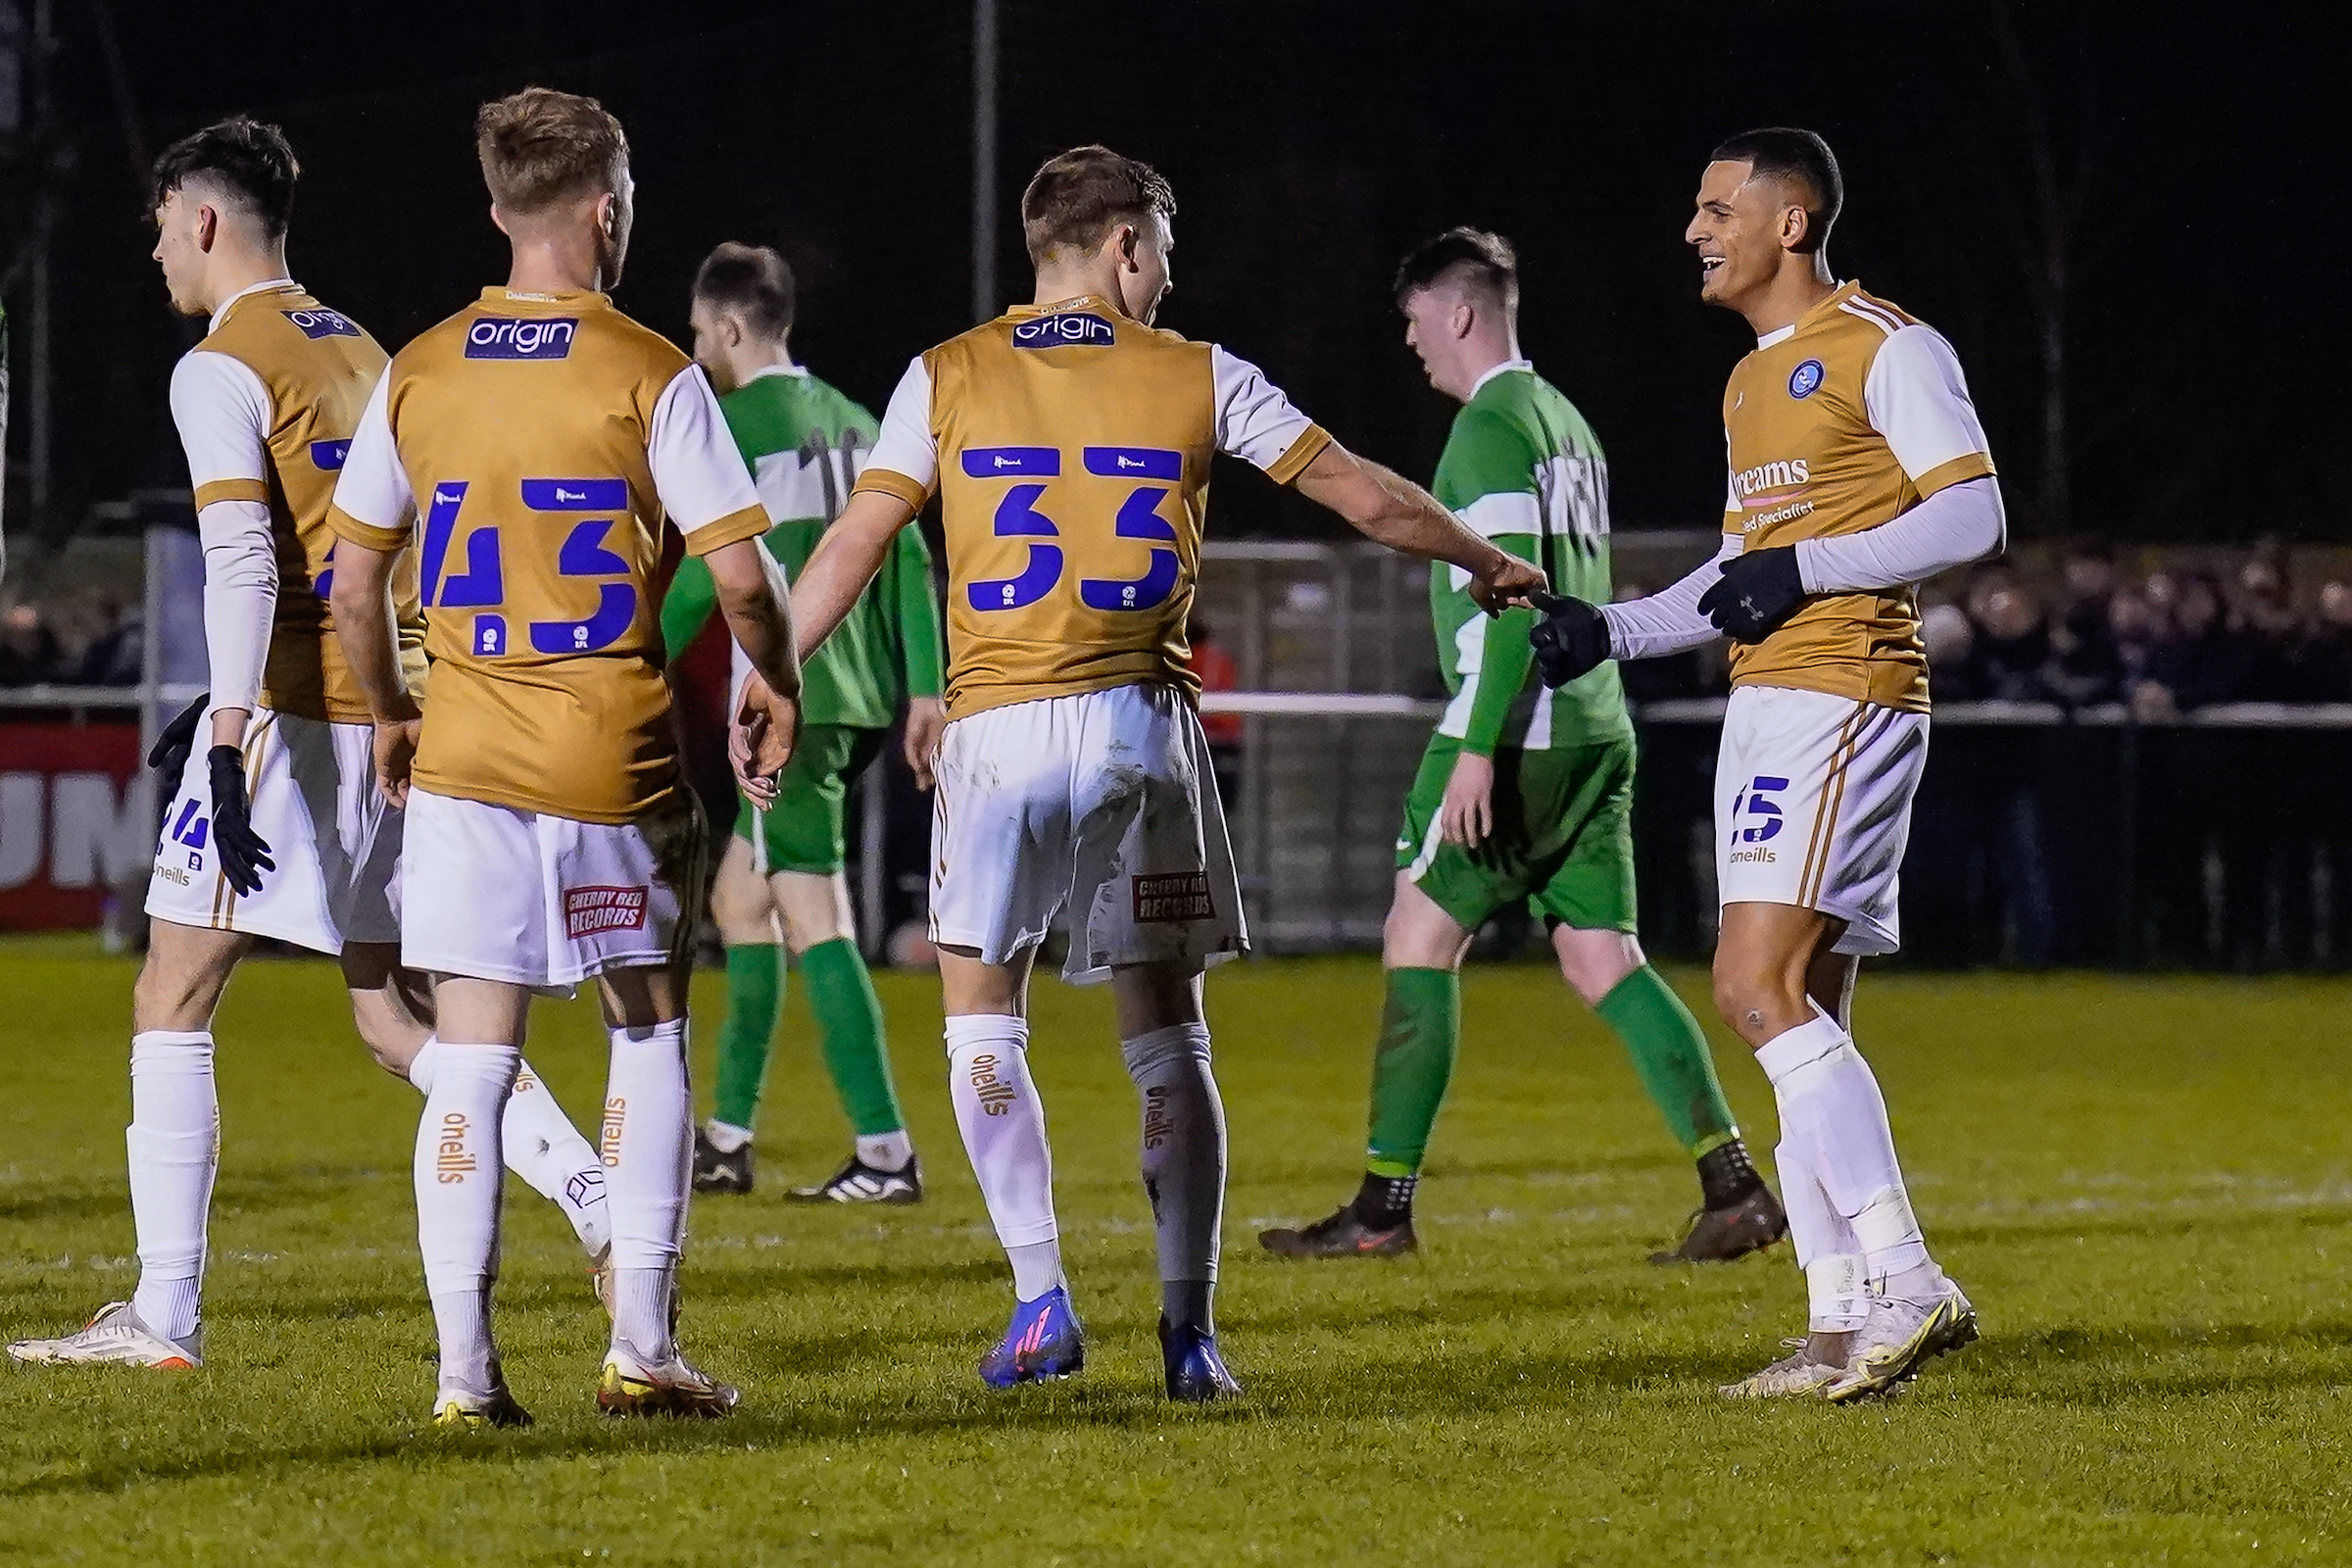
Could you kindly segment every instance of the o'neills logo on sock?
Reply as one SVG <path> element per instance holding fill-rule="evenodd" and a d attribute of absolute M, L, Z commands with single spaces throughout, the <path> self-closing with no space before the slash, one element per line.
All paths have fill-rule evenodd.
<path fill-rule="evenodd" d="M 969 1080 L 987 1115 L 998 1116 L 1007 1113 L 1010 1104 L 1017 1097 L 1017 1092 L 998 1077 L 999 1058 L 992 1054 L 984 1053 L 973 1057 L 970 1064 Z"/>
<path fill-rule="evenodd" d="M 643 928 L 647 920 L 648 887 L 641 885 L 632 887 L 594 886 L 564 889 L 564 903 L 568 937 L 576 939 L 607 931 Z"/>
<path fill-rule="evenodd" d="M 602 1119 L 599 1152 L 602 1164 L 608 1168 L 616 1167 L 620 1141 L 626 1115 L 626 1102 L 624 1097 L 612 1097 L 606 1102 Z"/>
<path fill-rule="evenodd" d="M 1166 1086 L 1156 1085 L 1146 1089 L 1143 1130 L 1143 1141 L 1146 1151 L 1159 1148 L 1173 1132 L 1173 1120 L 1169 1107 L 1170 1092 Z"/>
<path fill-rule="evenodd" d="M 1206 920 L 1214 917 L 1213 902 L 1204 871 L 1133 876 L 1133 917 L 1138 923 Z"/>
<path fill-rule="evenodd" d="M 463 1112 L 451 1111 L 443 1116 L 435 1156 L 436 1178 L 440 1184 L 457 1184 L 478 1169 L 478 1158 L 467 1149 L 468 1119 Z"/>

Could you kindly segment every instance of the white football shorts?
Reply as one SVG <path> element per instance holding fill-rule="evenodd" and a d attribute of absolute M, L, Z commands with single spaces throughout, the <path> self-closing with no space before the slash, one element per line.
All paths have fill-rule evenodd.
<path fill-rule="evenodd" d="M 704 881 L 706 830 L 699 805 L 681 782 L 664 801 L 631 823 L 602 824 L 411 789 L 401 889 L 402 962 L 419 971 L 511 983 L 560 995 L 607 969 L 665 964 L 690 949 Z"/>
<path fill-rule="evenodd" d="M 246 732 L 243 750 L 252 827 L 268 843 L 275 870 L 261 872 L 261 889 L 250 897 L 238 894 L 221 873 L 212 836 L 209 770 L 211 712 L 205 714 L 161 830 L 146 905 L 149 915 L 181 925 L 237 932 L 285 941 L 328 955 L 339 955 L 345 943 L 393 943 L 400 940 L 395 885 L 403 838 L 403 813 L 385 803 L 373 783 L 372 726 L 305 718 L 256 707 Z"/>
<path fill-rule="evenodd" d="M 1774 903 L 1815 909 L 1847 922 L 1835 951 L 1863 956 L 1893 953 L 1899 947 L 1898 879 L 1928 743 L 1928 716 L 1806 690 L 1741 686 L 1728 700 L 1714 789 L 1720 902 Z"/>
<path fill-rule="evenodd" d="M 930 921 L 933 942 L 977 949 L 985 961 L 999 964 L 1041 943 L 1066 906 L 1070 941 L 1064 978 L 1076 983 L 1102 982 L 1116 965 L 1150 962 L 1189 963 L 1197 969 L 1247 950 L 1246 927 L 1227 830 L 1208 763 L 1207 744 L 1190 697 L 1167 685 L 1136 684 L 991 709 L 949 723 L 936 770 Z"/>

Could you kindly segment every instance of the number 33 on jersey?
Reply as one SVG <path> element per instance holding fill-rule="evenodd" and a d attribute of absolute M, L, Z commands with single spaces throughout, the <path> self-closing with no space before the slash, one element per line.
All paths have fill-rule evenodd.
<path fill-rule="evenodd" d="M 1214 347 L 1143 325 L 1088 296 L 1046 308 L 1022 307 L 930 351 L 912 364 L 895 393 L 858 488 L 884 491 L 916 508 L 940 492 L 950 577 L 950 710 L 953 717 L 1002 706 L 1146 681 L 1197 691 L 1184 641 L 1203 531 L 1210 460 L 1216 450 L 1242 457 L 1287 484 L 1329 440 L 1251 366 Z"/>

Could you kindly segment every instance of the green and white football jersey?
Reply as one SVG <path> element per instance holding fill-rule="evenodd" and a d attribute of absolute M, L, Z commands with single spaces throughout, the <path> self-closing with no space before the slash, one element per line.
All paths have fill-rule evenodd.
<path fill-rule="evenodd" d="M 795 582 L 831 519 L 841 512 L 879 427 L 871 415 L 834 387 L 800 368 L 763 370 L 720 399 L 720 407 L 773 525 L 762 542 Z M 931 557 L 918 526 L 902 528 L 875 580 L 804 669 L 803 723 L 880 729 L 892 725 L 902 697 L 936 697 L 944 690 L 941 623 L 931 573 Z M 688 556 L 663 600 L 662 624 L 667 654 L 675 659 L 693 641 L 715 608 L 715 589 L 706 564 Z M 736 649 L 736 679 L 740 683 L 748 665 Z"/>
<path fill-rule="evenodd" d="M 1524 360 L 1499 365 L 1482 378 L 1454 420 L 1432 486 L 1433 494 L 1470 528 L 1511 554 L 1544 567 L 1554 591 L 1606 604 L 1611 591 L 1606 466 L 1598 442 L 1579 411 Z M 1522 608 L 1489 619 L 1468 593 L 1469 573 L 1441 562 L 1432 566 L 1431 602 L 1440 661 L 1451 697 L 1438 733 L 1461 740 L 1466 751 L 1491 756 L 1497 748 L 1571 749 L 1632 738 L 1616 664 L 1608 662 L 1557 691 L 1546 691 L 1535 673 L 1529 636 L 1535 616 Z"/>

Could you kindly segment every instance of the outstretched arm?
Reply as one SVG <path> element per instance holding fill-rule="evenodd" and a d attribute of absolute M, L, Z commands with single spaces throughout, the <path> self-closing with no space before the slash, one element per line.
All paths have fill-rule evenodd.
<path fill-rule="evenodd" d="M 1325 445 L 1292 481 L 1301 494 L 1338 514 L 1351 527 L 1384 546 L 1421 559 L 1448 563 L 1472 574 L 1471 594 L 1491 613 L 1497 613 L 1507 605 L 1529 603 L 1529 595 L 1545 584 L 1543 570 L 1512 556 L 1469 530 L 1426 491 L 1384 466 L 1348 451 L 1335 440 Z"/>
<path fill-rule="evenodd" d="M 1739 536 L 1727 536 L 1718 554 L 1670 586 L 1644 598 L 1599 607 L 1599 612 L 1609 631 L 1610 657 L 1620 660 L 1640 660 L 1676 654 L 1706 643 L 1722 635 L 1707 615 L 1698 610 L 1699 599 L 1719 580 L 1723 565 L 1740 553 Z"/>
<path fill-rule="evenodd" d="M 882 489 L 857 489 L 838 518 L 827 527 L 792 594 L 800 654 L 805 658 L 813 653 L 848 614 L 881 567 L 900 529 L 912 519 L 916 512 L 903 499 Z"/>

